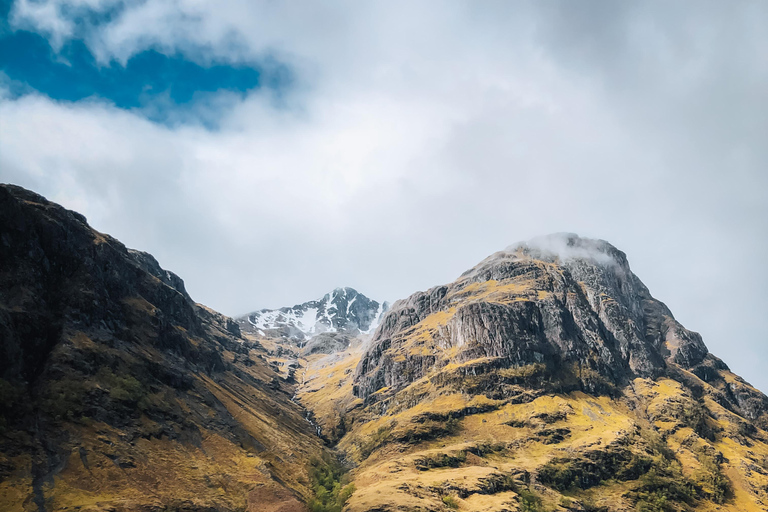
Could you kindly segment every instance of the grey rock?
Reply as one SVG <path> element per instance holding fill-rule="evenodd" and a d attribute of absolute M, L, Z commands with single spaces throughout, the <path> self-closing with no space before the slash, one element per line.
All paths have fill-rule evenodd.
<path fill-rule="evenodd" d="M 395 303 L 376 331 L 371 344 L 356 369 L 355 394 L 370 401 L 373 393 L 385 386 L 396 392 L 435 369 L 451 364 L 464 365 L 476 360 L 498 367 L 517 367 L 536 364 L 545 365 L 553 379 L 566 375 L 574 377 L 589 389 L 589 380 L 596 376 L 609 385 L 622 385 L 637 377 L 656 377 L 665 373 L 670 363 L 690 370 L 703 362 L 708 352 L 699 334 L 688 330 L 678 323 L 665 305 L 652 297 L 647 288 L 631 271 L 625 254 L 605 241 L 585 239 L 572 234 L 559 234 L 514 246 L 490 256 L 451 284 L 436 287 Z"/>
<path fill-rule="evenodd" d="M 345 350 L 350 346 L 352 337 L 348 334 L 342 333 L 332 333 L 328 332 L 319 334 L 310 338 L 302 348 L 300 354 L 304 357 L 318 353 L 327 354 L 331 354 Z"/>

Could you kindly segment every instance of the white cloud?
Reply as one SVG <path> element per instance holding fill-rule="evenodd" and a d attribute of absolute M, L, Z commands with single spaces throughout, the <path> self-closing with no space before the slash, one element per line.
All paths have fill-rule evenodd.
<path fill-rule="evenodd" d="M 296 303 L 345 284 L 379 299 L 399 299 L 414 290 L 449 281 L 491 253 L 515 241 L 562 230 L 602 238 L 626 252 L 634 270 L 687 327 L 702 332 L 710 348 L 765 390 L 768 383 L 758 371 L 768 358 L 763 329 L 753 313 L 767 309 L 768 271 L 759 258 L 768 248 L 768 153 L 761 134 L 768 133 L 766 34 L 752 21 L 762 15 L 753 4 L 740 8 L 667 9 L 660 4 L 592 9 L 592 3 L 569 4 L 381 3 L 290 3 L 233 1 L 151 0 L 130 5 L 105 25 L 83 29 L 86 40 L 99 59 L 124 61 L 147 46 L 196 57 L 259 62 L 268 54 L 291 66 L 297 81 L 280 104 L 267 92 L 256 92 L 243 99 L 227 97 L 216 132 L 191 123 L 160 127 L 141 116 L 99 102 L 58 103 L 39 96 L 0 100 L 0 178 L 27 186 L 86 214 L 94 226 L 158 257 L 160 263 L 183 276 L 193 297 L 229 314 Z M 58 2 L 15 3 L 14 20 L 21 26 L 35 26 L 54 41 L 63 41 L 77 30 Z M 93 2 L 100 10 L 114 4 Z"/>

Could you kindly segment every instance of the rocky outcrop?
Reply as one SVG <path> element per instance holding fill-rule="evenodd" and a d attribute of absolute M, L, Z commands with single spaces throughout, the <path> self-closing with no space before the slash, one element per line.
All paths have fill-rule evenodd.
<path fill-rule="evenodd" d="M 339 333 L 321 333 L 309 339 L 299 352 L 302 357 L 306 357 L 315 354 L 332 354 L 349 348 L 352 338 L 349 334 Z"/>
<path fill-rule="evenodd" d="M 631 271 L 625 255 L 607 242 L 582 238 L 571 234 L 561 234 L 514 246 L 491 256 L 450 284 L 433 288 L 396 302 L 375 333 L 371 344 L 356 370 L 356 395 L 368 399 L 378 390 L 385 387 L 394 392 L 423 377 L 428 371 L 448 365 L 472 365 L 471 361 L 494 362 L 493 367 L 517 367 L 536 364 L 545 365 L 555 379 L 564 381 L 574 378 L 589 389 L 599 380 L 608 385 L 622 385 L 637 377 L 657 377 L 665 373 L 669 363 L 691 370 L 703 361 L 708 352 L 699 335 L 680 326 L 666 306 L 652 297 L 647 289 Z"/>

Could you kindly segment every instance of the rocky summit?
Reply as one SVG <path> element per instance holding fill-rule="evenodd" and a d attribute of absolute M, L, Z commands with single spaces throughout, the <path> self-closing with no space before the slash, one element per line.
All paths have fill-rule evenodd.
<path fill-rule="evenodd" d="M 275 335 L 300 341 L 322 333 L 345 333 L 353 335 L 372 332 L 378 325 L 389 306 L 386 302 L 380 303 L 371 299 L 349 287 L 335 289 L 321 298 L 293 306 L 271 310 L 264 309 L 239 317 L 237 320 L 242 330 L 263 335 L 268 332 Z"/>
<path fill-rule="evenodd" d="M 491 256 L 450 284 L 433 288 L 395 303 L 358 367 L 356 395 L 368 399 L 384 386 L 393 394 L 432 371 L 451 365 L 464 366 L 476 373 L 478 368 L 540 365 L 579 389 L 596 392 L 627 384 L 637 377 L 655 378 L 667 373 L 670 363 L 694 371 L 705 361 L 707 350 L 698 334 L 687 330 L 677 322 L 664 304 L 654 299 L 639 279 L 631 272 L 625 255 L 607 242 L 583 239 L 571 234 L 558 234 L 514 247 Z"/>
<path fill-rule="evenodd" d="M 343 512 L 431 511 L 539 512 L 592 511 L 768 511 L 768 399 L 708 351 L 700 335 L 683 327 L 631 270 L 625 254 L 607 242 L 561 233 L 518 244 L 492 255 L 450 283 L 416 293 L 388 307 L 349 288 L 338 288 L 321 299 L 277 310 L 261 310 L 233 321 L 193 301 L 178 276 L 161 268 L 151 255 L 125 248 L 120 242 L 89 227 L 84 218 L 19 187 L 0 187 L 0 511 L 330 511 Z"/>

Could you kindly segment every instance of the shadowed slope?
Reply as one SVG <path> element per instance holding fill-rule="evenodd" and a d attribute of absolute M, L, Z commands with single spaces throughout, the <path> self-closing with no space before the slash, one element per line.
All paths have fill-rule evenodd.
<path fill-rule="evenodd" d="M 84 218 L 19 187 L 0 187 L 0 403 L 0 501 L 6 510 L 55 510 L 76 507 L 80 510 L 303 510 L 301 503 L 310 497 L 307 461 L 322 450 L 301 409 L 290 401 L 292 392 L 263 361 L 263 348 L 242 339 L 236 322 L 191 301 L 180 278 L 160 267 L 151 255 L 126 249 L 121 243 L 90 228 Z"/>

